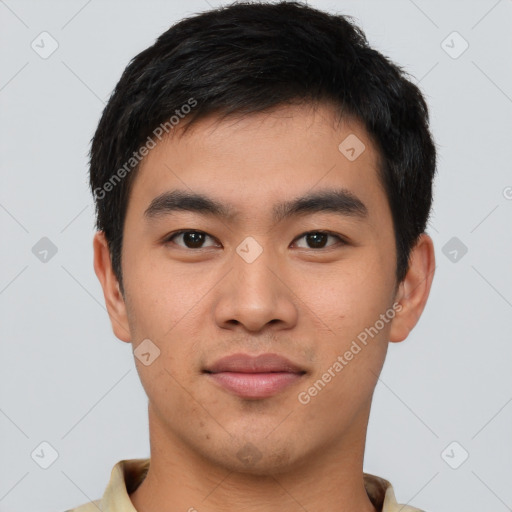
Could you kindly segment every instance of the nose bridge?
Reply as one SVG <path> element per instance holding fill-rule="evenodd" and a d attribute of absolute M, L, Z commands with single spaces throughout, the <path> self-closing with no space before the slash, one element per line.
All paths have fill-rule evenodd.
<path fill-rule="evenodd" d="M 261 236 L 258 240 L 251 236 L 247 236 L 237 247 L 233 256 L 233 261 L 234 277 L 238 285 L 238 299 L 246 303 L 253 304 L 253 308 L 259 303 L 259 308 L 272 307 L 275 300 L 275 277 L 270 268 L 277 266 L 272 264 L 273 260 L 275 264 L 275 253 L 270 244 L 268 237 L 263 240 Z"/>
<path fill-rule="evenodd" d="M 288 326 L 296 320 L 296 308 L 292 299 L 293 295 L 283 283 L 284 279 L 279 279 L 276 275 L 278 267 L 277 254 L 268 242 L 269 238 L 246 237 L 235 249 L 232 260 L 232 271 L 228 276 L 229 284 L 222 290 L 216 313 L 218 325 L 228 322 L 242 324 L 249 330 L 258 330 L 262 328 L 268 323 L 274 321 L 284 322 Z"/>

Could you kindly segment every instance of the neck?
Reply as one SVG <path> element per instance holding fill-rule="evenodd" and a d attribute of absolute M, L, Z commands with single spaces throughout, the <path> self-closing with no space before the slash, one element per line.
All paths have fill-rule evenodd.
<path fill-rule="evenodd" d="M 129 497 L 138 512 L 159 512 L 166 510 L 196 512 L 238 512 L 242 510 L 249 512 L 269 512 L 277 510 L 287 512 L 328 510 L 342 512 L 357 510 L 361 512 L 378 512 L 372 504 L 365 490 L 362 465 L 367 422 L 369 411 L 365 412 L 351 431 L 334 443 L 327 443 L 313 455 L 294 461 L 290 470 L 276 474 L 256 474 L 221 465 L 204 457 L 180 439 L 168 431 L 150 408 L 149 420 L 151 445 L 151 463 L 146 477 L 142 483 Z"/>

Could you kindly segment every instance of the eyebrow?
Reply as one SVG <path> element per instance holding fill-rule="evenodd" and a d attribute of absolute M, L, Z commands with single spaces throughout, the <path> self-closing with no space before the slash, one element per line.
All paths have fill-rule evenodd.
<path fill-rule="evenodd" d="M 273 219 L 276 223 L 293 216 L 302 216 L 310 214 L 325 212 L 332 212 L 342 216 L 352 217 L 361 220 L 368 218 L 368 208 L 359 198 L 347 189 L 325 189 L 296 198 L 290 201 L 284 201 L 273 206 Z M 234 208 L 219 201 L 202 194 L 183 190 L 171 190 L 163 193 L 153 199 L 143 214 L 147 219 L 151 219 L 172 214 L 177 211 L 188 211 L 206 215 L 216 216 L 228 220 L 236 218 L 238 214 Z"/>

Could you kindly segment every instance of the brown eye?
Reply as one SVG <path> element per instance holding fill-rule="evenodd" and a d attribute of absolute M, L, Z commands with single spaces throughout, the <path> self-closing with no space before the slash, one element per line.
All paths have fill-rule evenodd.
<path fill-rule="evenodd" d="M 166 239 L 166 243 L 171 242 L 179 246 L 189 249 L 200 249 L 206 247 L 212 247 L 203 245 L 206 239 L 209 238 L 214 239 L 205 233 L 200 231 L 190 230 L 183 230 L 175 233 Z M 177 243 L 175 240 L 181 240 L 181 243 Z"/>
<path fill-rule="evenodd" d="M 337 235 L 328 232 L 322 231 L 311 231 L 300 236 L 297 240 L 304 238 L 308 246 L 304 247 L 298 246 L 302 248 L 318 249 L 322 249 L 337 244 L 326 245 L 329 237 L 335 239 L 343 244 L 345 243 L 342 238 Z"/>

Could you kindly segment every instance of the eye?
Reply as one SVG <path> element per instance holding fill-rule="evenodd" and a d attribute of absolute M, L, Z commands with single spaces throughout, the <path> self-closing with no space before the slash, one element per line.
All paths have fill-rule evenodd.
<path fill-rule="evenodd" d="M 196 230 L 180 230 L 169 235 L 164 241 L 164 244 L 171 243 L 187 249 L 199 249 L 218 246 L 215 242 L 211 245 L 205 247 L 204 243 L 207 238 L 214 240 L 214 238 L 204 232 Z M 337 244 L 335 243 L 327 245 L 329 237 L 338 241 L 338 245 L 346 245 L 346 242 L 339 235 L 326 231 L 309 231 L 294 240 L 306 239 L 307 246 L 302 246 L 298 245 L 299 248 L 320 249 L 331 247 Z M 180 244 L 174 240 L 181 240 Z"/>
<path fill-rule="evenodd" d="M 338 240 L 339 245 L 346 245 L 346 242 L 339 236 L 334 234 L 327 231 L 310 231 L 312 232 L 305 233 L 295 240 L 300 240 L 301 238 L 305 238 L 307 243 L 311 245 L 310 247 L 298 246 L 301 248 L 322 249 L 326 247 L 326 244 L 329 237 L 333 238 Z M 331 244 L 329 247 L 337 244 Z"/>
<path fill-rule="evenodd" d="M 181 230 L 170 235 L 164 240 L 165 244 L 171 242 L 179 246 L 189 249 L 199 249 L 212 246 L 205 246 L 203 245 L 206 238 L 209 238 L 213 240 L 214 239 L 204 232 L 195 230 Z M 184 245 L 174 242 L 174 239 L 180 239 Z"/>

